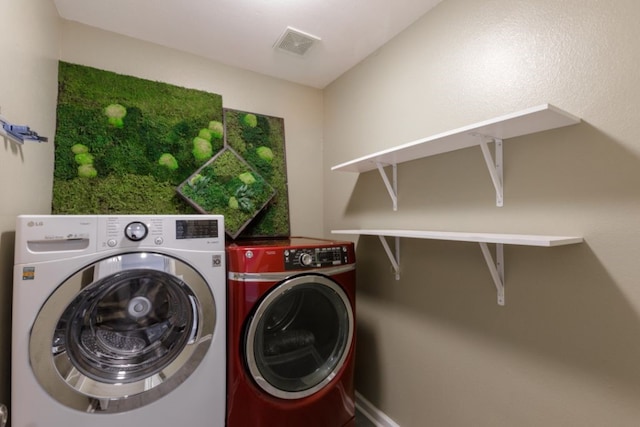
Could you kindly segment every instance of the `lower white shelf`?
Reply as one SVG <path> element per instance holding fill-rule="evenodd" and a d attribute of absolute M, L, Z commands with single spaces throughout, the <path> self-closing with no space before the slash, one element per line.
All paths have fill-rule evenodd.
<path fill-rule="evenodd" d="M 497 290 L 499 305 L 505 305 L 504 286 L 504 255 L 503 244 L 548 247 L 576 244 L 583 242 L 585 238 L 578 236 L 563 236 L 512 234 L 480 233 L 433 231 L 417 230 L 367 229 L 352 229 L 350 230 L 332 230 L 332 234 L 365 235 L 373 235 L 378 236 L 395 271 L 397 281 L 400 277 L 400 237 L 411 238 L 454 241 L 473 242 L 478 242 Z M 391 249 L 385 237 L 395 237 L 395 254 Z M 494 261 L 491 252 L 488 247 L 489 243 L 496 245 L 496 260 Z"/>

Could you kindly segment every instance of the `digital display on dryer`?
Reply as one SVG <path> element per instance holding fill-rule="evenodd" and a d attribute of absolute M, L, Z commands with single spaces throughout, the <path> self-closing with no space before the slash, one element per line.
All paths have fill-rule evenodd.
<path fill-rule="evenodd" d="M 219 237 L 218 232 L 219 234 L 218 221 L 216 220 L 176 220 L 176 239 L 185 239 L 208 238 L 215 238 Z"/>
<path fill-rule="evenodd" d="M 303 268 L 316 268 L 342 265 L 348 263 L 348 256 L 346 248 L 336 247 L 317 247 L 315 248 L 292 248 L 284 252 L 284 262 L 286 270 L 295 270 Z"/>

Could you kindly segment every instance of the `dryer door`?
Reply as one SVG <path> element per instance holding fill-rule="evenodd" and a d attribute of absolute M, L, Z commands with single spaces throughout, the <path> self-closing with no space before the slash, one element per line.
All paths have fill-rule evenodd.
<path fill-rule="evenodd" d="M 120 412 L 133 409 L 155 401 L 183 382 L 196 368 L 209 348 L 215 324 L 215 304 L 209 287 L 204 278 L 190 266 L 177 259 L 161 254 L 136 252 L 105 259 L 75 273 L 59 286 L 42 307 L 35 321 L 30 338 L 30 361 L 38 381 L 51 396 L 66 406 L 83 411 Z"/>
<path fill-rule="evenodd" d="M 286 399 L 297 399 L 316 393 L 332 380 L 343 366 L 352 344 L 354 331 L 354 317 L 352 307 L 346 294 L 338 284 L 327 276 L 312 274 L 306 274 L 292 277 L 275 286 L 261 301 L 247 325 L 245 337 L 245 356 L 250 373 L 257 384 L 271 395 Z"/>

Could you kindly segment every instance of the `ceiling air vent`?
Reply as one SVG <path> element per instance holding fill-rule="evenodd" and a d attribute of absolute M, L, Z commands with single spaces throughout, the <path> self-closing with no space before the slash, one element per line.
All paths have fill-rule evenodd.
<path fill-rule="evenodd" d="M 274 47 L 299 56 L 303 56 L 316 42 L 321 40 L 320 38 L 290 27 L 287 28 L 277 41 Z"/>

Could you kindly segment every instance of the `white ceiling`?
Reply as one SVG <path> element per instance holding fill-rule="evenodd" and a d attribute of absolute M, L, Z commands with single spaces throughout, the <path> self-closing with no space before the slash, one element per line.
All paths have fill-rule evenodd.
<path fill-rule="evenodd" d="M 221 63 L 317 88 L 323 88 L 372 53 L 431 9 L 442 0 L 53 0 L 62 18 L 209 58 Z M 304 56 L 298 56 L 273 47 L 288 26 L 320 38 Z"/>

